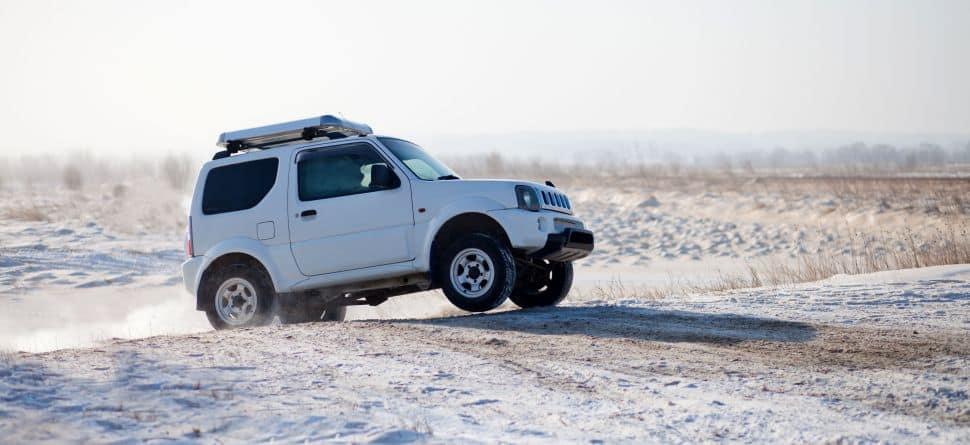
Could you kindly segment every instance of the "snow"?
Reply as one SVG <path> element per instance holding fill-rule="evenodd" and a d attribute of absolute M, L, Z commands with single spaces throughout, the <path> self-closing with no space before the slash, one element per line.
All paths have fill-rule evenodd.
<path fill-rule="evenodd" d="M 599 238 L 595 255 L 577 263 L 576 281 L 564 307 L 524 311 L 507 304 L 494 313 L 470 316 L 454 309 L 438 291 L 393 298 L 382 306 L 351 308 L 348 322 L 283 326 L 215 333 L 179 282 L 183 192 L 140 184 L 125 195 L 81 193 L 45 194 L 6 189 L 0 210 L 0 442 L 207 442 L 359 442 L 694 443 L 698 442 L 867 443 L 969 443 L 970 430 L 970 264 L 834 277 L 816 283 L 647 299 L 642 290 L 742 273 L 752 264 L 789 260 L 804 254 L 838 254 L 858 241 L 886 251 L 897 247 L 901 230 L 912 228 L 917 239 L 942 228 L 947 220 L 900 196 L 889 200 L 852 199 L 821 192 L 795 193 L 693 192 L 594 187 L 570 191 L 570 197 Z M 58 220 L 39 221 L 6 216 L 39 207 Z M 624 292 L 610 293 L 610 283 L 622 283 Z"/>
<path fill-rule="evenodd" d="M 861 201 L 819 193 L 796 194 L 776 192 L 757 193 L 660 191 L 654 192 L 632 187 L 588 187 L 569 193 L 581 218 L 597 233 L 597 248 L 584 264 L 595 266 L 627 266 L 666 267 L 666 263 L 676 260 L 692 263 L 694 268 L 701 270 L 710 259 L 729 259 L 760 262 L 789 261 L 806 254 L 828 256 L 846 254 L 868 249 L 880 255 L 907 248 L 906 239 L 901 233 L 909 233 L 921 245 L 930 242 L 934 234 L 946 230 L 947 218 L 928 214 L 897 196 L 892 211 L 887 211 L 885 201 L 870 199 Z"/>
<path fill-rule="evenodd" d="M 795 286 L 781 286 L 731 292 L 724 295 L 710 296 L 701 295 L 669 298 L 662 301 L 665 306 L 675 301 L 682 307 L 692 310 L 719 310 L 789 319 L 813 320 L 824 323 L 894 327 L 906 326 L 970 331 L 970 269 L 965 265 L 955 265 L 881 272 L 859 275 L 839 275 L 823 281 Z"/>
<path fill-rule="evenodd" d="M 92 222 L 72 227 L 63 224 L 5 221 L 0 226 L 0 273 L 0 294 L 20 295 L 54 287 L 81 289 L 126 284 L 138 281 L 144 284 L 178 284 L 178 264 L 184 257 L 176 238 L 154 234 L 139 234 L 135 236 L 119 236 Z"/>
<path fill-rule="evenodd" d="M 542 443 L 579 442 L 681 443 L 712 442 L 864 442 L 967 443 L 970 430 L 970 264 L 846 277 L 784 288 L 766 288 L 662 300 L 587 301 L 556 308 L 443 317 L 323 323 L 113 341 L 88 349 L 67 349 L 40 354 L 12 354 L 0 362 L 0 436 L 11 442 L 166 442 L 173 441 L 232 442 L 519 442 Z"/>

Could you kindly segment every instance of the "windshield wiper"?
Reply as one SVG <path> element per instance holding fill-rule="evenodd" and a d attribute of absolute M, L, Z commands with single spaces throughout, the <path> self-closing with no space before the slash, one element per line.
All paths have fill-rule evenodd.
<path fill-rule="evenodd" d="M 450 175 L 446 175 L 438 177 L 437 180 L 457 180 L 461 179 L 461 178 L 453 174 L 448 174 Z"/>

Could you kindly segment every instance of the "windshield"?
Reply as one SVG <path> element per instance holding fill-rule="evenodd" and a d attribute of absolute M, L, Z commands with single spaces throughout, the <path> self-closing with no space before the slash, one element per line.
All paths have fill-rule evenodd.
<path fill-rule="evenodd" d="M 414 173 L 418 177 L 423 180 L 455 179 L 459 179 L 451 169 L 441 162 L 425 152 L 415 144 L 399 139 L 384 137 L 380 137 L 379 140 L 386 147 Z"/>

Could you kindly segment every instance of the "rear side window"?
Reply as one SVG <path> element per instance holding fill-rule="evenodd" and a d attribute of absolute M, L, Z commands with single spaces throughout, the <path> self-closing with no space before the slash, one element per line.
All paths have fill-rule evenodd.
<path fill-rule="evenodd" d="M 207 175 L 203 192 L 202 209 L 203 213 L 208 215 L 245 210 L 255 207 L 268 193 L 272 188 L 276 181 L 279 160 L 275 158 L 268 158 L 213 168 Z"/>

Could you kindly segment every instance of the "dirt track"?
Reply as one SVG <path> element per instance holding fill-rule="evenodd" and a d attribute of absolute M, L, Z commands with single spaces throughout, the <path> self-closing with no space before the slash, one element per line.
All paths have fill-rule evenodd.
<path fill-rule="evenodd" d="M 881 277 L 868 284 L 812 284 L 793 289 L 752 289 L 725 295 L 682 300 L 597 302 L 553 308 L 440 318 L 305 324 L 119 341 L 94 349 L 72 349 L 0 360 L 0 427 L 0 436 L 12 441 L 165 440 L 184 438 L 232 442 L 277 441 L 494 442 L 634 442 L 695 443 L 701 441 L 775 442 L 874 442 L 963 443 L 970 435 L 970 344 L 967 266 L 913 272 L 962 278 L 885 283 Z"/>
<path fill-rule="evenodd" d="M 584 363 L 596 363 L 598 367 L 635 378 L 647 378 L 659 375 L 696 378 L 702 380 L 733 378 L 756 379 L 769 378 L 761 390 L 859 402 L 900 413 L 970 425 L 970 402 L 955 406 L 923 403 L 920 396 L 921 388 L 896 381 L 892 390 L 877 395 L 851 386 L 817 384 L 828 374 L 848 374 L 865 381 L 881 374 L 915 374 L 933 372 L 970 383 L 970 370 L 954 367 L 951 358 L 970 357 L 970 333 L 963 331 L 917 331 L 906 329 L 849 328 L 729 315 L 694 314 L 677 311 L 656 311 L 607 306 L 591 308 L 563 308 L 547 319 L 536 319 L 522 313 L 514 313 L 416 321 L 409 323 L 365 323 L 363 327 L 387 331 L 390 338 L 426 343 L 472 355 L 542 376 L 537 370 L 558 363 L 565 369 Z M 559 381 L 563 386 L 591 390 L 580 381 Z"/>
<path fill-rule="evenodd" d="M 436 319 L 315 324 L 202 334 L 186 338 L 162 337 L 118 343 L 101 351 L 68 350 L 33 357 L 48 363 L 78 364 L 75 375 L 115 373 L 133 358 L 118 359 L 136 350 L 135 368 L 162 364 L 156 354 L 164 352 L 166 361 L 203 369 L 240 370 L 291 390 L 309 390 L 320 383 L 322 358 L 340 364 L 323 374 L 354 390 L 372 377 L 381 382 L 375 390 L 388 385 L 388 400 L 402 396 L 424 406 L 463 406 L 483 400 L 512 402 L 506 413 L 523 409 L 522 396 L 530 410 L 547 410 L 564 419 L 575 409 L 545 399 L 550 393 L 569 400 L 592 400 L 612 406 L 637 406 L 646 398 L 655 398 L 675 409 L 681 392 L 702 388 L 718 395 L 715 406 L 784 397 L 773 405 L 808 400 L 834 401 L 845 414 L 856 416 L 873 411 L 959 427 L 970 426 L 970 403 L 965 393 L 931 394 L 926 379 L 969 382 L 970 371 L 958 363 L 970 357 L 970 333 L 947 331 L 915 332 L 911 330 L 838 327 L 727 314 L 709 314 L 615 306 L 569 307 Z M 595 432 L 614 422 L 627 428 L 638 416 L 616 409 L 615 419 L 582 427 Z M 236 392 L 250 383 L 234 379 L 207 386 Z M 472 395 L 483 389 L 492 396 L 455 404 L 454 394 Z M 362 356 L 384 365 L 384 369 L 360 363 Z M 646 391 L 653 386 L 672 391 L 668 394 Z"/>

